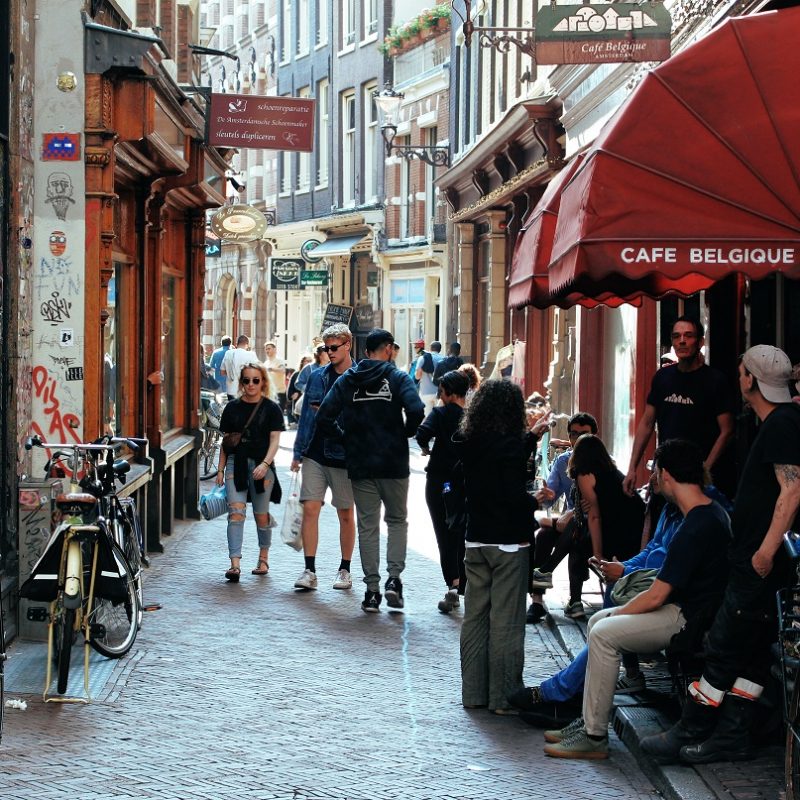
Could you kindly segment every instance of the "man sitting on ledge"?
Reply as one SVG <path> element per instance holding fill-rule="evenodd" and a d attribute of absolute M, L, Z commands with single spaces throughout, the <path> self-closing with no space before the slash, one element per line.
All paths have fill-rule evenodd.
<path fill-rule="evenodd" d="M 657 486 L 660 493 L 679 508 L 684 519 L 674 536 L 665 560 L 653 585 L 622 607 L 597 612 L 589 623 L 588 658 L 582 716 L 560 730 L 546 731 L 544 753 L 553 757 L 580 759 L 602 759 L 608 757 L 608 723 L 617 682 L 621 652 L 654 652 L 665 647 L 693 616 L 720 602 L 727 578 L 727 549 L 730 539 L 730 520 L 724 508 L 704 494 L 705 473 L 702 455 L 697 445 L 685 440 L 669 440 L 656 449 L 654 460 Z"/>

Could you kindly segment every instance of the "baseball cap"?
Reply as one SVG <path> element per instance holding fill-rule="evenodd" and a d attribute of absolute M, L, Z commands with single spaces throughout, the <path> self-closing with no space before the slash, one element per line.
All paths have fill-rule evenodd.
<path fill-rule="evenodd" d="M 416 348 L 424 348 L 425 344 L 425 343 L 424 339 L 419 339 L 413 342 L 413 346 Z"/>
<path fill-rule="evenodd" d="M 378 328 L 374 328 L 367 336 L 365 340 L 365 349 L 369 352 L 374 352 L 380 348 L 384 344 L 394 344 L 394 336 L 387 330 Z"/>
<path fill-rule="evenodd" d="M 789 388 L 789 383 L 792 378 L 792 365 L 787 355 L 780 349 L 771 345 L 762 344 L 749 348 L 742 357 L 742 363 L 749 373 L 755 376 L 758 381 L 758 386 L 764 398 L 771 403 L 788 403 L 792 400 Z"/>

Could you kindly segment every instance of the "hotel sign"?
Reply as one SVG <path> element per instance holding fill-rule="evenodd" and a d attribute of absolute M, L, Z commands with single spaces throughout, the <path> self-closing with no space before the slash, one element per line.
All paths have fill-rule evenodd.
<path fill-rule="evenodd" d="M 540 64 L 566 64 L 661 61 L 671 56 L 671 17 L 661 1 L 637 3 L 617 3 L 597 5 L 546 5 L 538 10 L 535 35 L 536 62 Z"/>
<path fill-rule="evenodd" d="M 233 148 L 237 147 L 300 152 L 312 152 L 314 144 L 314 123 L 316 103 L 315 99 L 269 96 L 226 94 L 211 94 L 209 114 L 209 144 L 213 146 Z"/>

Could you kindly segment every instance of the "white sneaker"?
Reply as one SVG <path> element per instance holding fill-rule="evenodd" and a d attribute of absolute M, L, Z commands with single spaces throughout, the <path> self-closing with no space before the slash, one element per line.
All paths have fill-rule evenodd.
<path fill-rule="evenodd" d="M 317 589 L 318 580 L 315 573 L 307 569 L 306 568 L 295 582 L 294 587 L 298 589 L 314 590 Z"/>
<path fill-rule="evenodd" d="M 340 590 L 348 590 L 352 588 L 352 578 L 350 572 L 344 569 L 340 569 L 337 574 L 336 580 L 334 581 L 333 588 Z M 315 579 L 315 586 L 316 584 L 316 577 Z"/>

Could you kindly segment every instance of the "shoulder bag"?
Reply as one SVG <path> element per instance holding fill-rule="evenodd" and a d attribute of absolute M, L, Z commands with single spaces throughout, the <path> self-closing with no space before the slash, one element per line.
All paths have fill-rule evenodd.
<path fill-rule="evenodd" d="M 222 448 L 226 455 L 230 455 L 234 453 L 241 441 L 244 432 L 252 421 L 258 410 L 263 402 L 263 396 L 251 413 L 241 432 L 228 432 L 223 435 L 222 442 Z"/>

